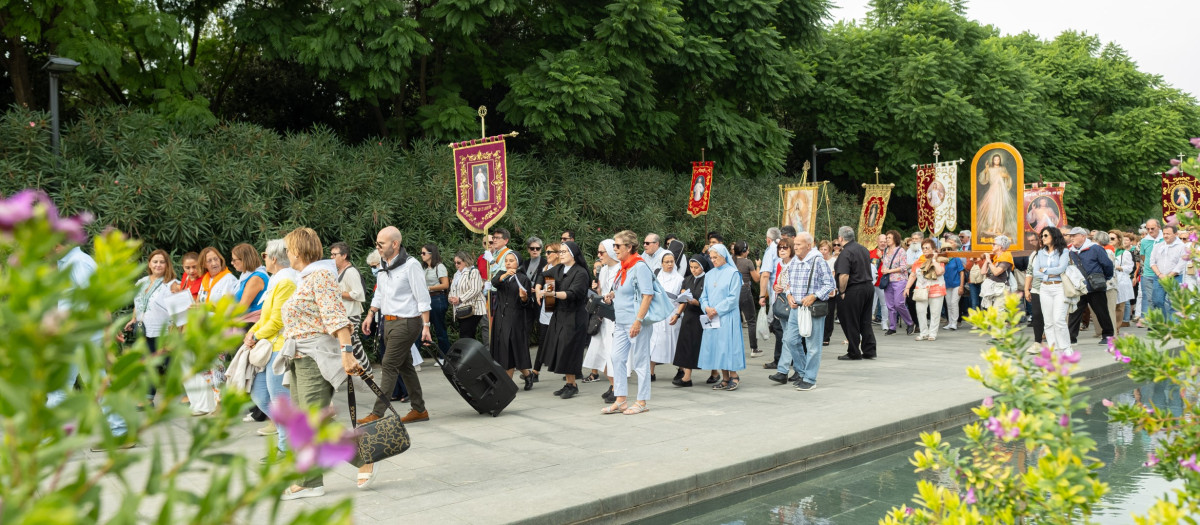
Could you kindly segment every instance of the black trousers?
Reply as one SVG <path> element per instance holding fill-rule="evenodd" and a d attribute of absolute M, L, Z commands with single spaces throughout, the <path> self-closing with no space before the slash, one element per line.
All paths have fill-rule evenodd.
<path fill-rule="evenodd" d="M 869 283 L 861 283 L 848 286 L 839 304 L 838 312 L 842 330 L 848 341 L 847 355 L 854 357 L 861 357 L 874 358 L 877 354 L 876 340 L 872 329 L 870 307 L 874 292 L 874 287 Z"/>
<path fill-rule="evenodd" d="M 1110 316 L 1106 290 L 1101 290 L 1088 293 L 1080 297 L 1076 310 L 1068 316 L 1068 326 L 1072 345 L 1076 343 L 1083 315 L 1089 305 L 1093 311 L 1092 322 L 1099 322 L 1102 332 L 1101 341 L 1113 336 L 1114 328 Z"/>
<path fill-rule="evenodd" d="M 1040 295 L 1036 293 L 1031 293 L 1029 302 L 1032 312 L 1032 324 L 1035 342 L 1040 343 L 1044 342 L 1044 335 L 1045 323 L 1040 304 Z"/>
<path fill-rule="evenodd" d="M 775 340 L 775 344 L 773 358 L 773 363 L 778 363 L 781 356 L 783 335 L 783 330 L 782 325 L 778 319 L 774 315 L 770 315 L 771 321 L 769 325 L 769 330 L 773 335 Z"/>
<path fill-rule="evenodd" d="M 757 351 L 758 343 L 755 335 L 756 329 L 756 302 L 754 299 L 749 287 L 743 287 L 739 300 L 739 306 L 741 314 L 748 327 L 750 336 L 749 340 L 752 351 Z"/>
<path fill-rule="evenodd" d="M 838 307 L 840 300 L 839 296 L 835 294 L 832 298 L 829 299 L 830 310 L 830 314 L 825 317 L 823 337 L 823 343 L 827 345 L 829 344 Z"/>
<path fill-rule="evenodd" d="M 909 296 L 905 298 L 905 304 L 910 314 L 910 318 L 913 319 L 915 330 L 919 332 L 921 329 L 920 322 L 920 318 L 917 313 L 915 301 L 911 297 L 911 292 Z"/>

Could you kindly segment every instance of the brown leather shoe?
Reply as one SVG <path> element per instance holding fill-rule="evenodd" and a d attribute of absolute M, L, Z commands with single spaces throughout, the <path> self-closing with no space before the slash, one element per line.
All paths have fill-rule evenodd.
<path fill-rule="evenodd" d="M 357 423 L 359 425 L 370 423 L 381 418 L 373 413 L 363 418 L 358 420 Z"/>
<path fill-rule="evenodd" d="M 429 419 L 429 415 L 427 411 L 418 412 L 414 410 L 410 410 L 406 415 L 401 418 L 402 423 L 408 423 L 428 421 Z"/>

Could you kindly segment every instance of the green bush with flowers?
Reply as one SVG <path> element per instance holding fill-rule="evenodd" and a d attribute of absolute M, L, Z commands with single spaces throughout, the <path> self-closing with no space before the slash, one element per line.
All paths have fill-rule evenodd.
<path fill-rule="evenodd" d="M 97 268 L 86 287 L 73 286 L 68 271 L 60 270 L 57 263 L 67 249 L 84 241 L 83 228 L 89 216 L 62 218 L 44 193 L 25 191 L 0 201 L 0 332 L 6 339 L 0 354 L 0 427 L 4 438 L 0 451 L 0 524 L 142 523 L 231 523 L 266 511 L 276 522 L 280 493 L 309 469 L 325 469 L 353 453 L 352 436 L 323 413 L 309 413 L 288 405 L 276 406 L 281 424 L 294 431 L 289 445 L 295 452 L 267 466 L 230 452 L 231 427 L 239 420 L 249 398 L 226 392 L 219 412 L 212 417 L 191 418 L 187 407 L 173 401 L 183 395 L 182 379 L 198 373 L 222 351 L 237 347 L 239 339 L 231 330 L 235 304 L 224 300 L 211 315 L 202 308 L 190 311 L 186 330 L 170 332 L 159 342 L 165 353 L 151 356 L 143 342 L 121 350 L 113 337 L 126 320 L 111 315 L 132 302 L 134 280 L 145 270 L 138 263 L 140 244 L 112 230 L 95 237 L 93 248 Z M 346 499 L 322 509 L 298 512 L 291 523 L 349 523 L 351 502 Z M 163 442 L 169 427 L 187 426 L 187 438 L 178 443 Z M 166 402 L 138 409 L 152 383 Z M 128 427 L 124 435 L 114 435 L 107 420 L 118 415 Z M 51 408 L 46 402 L 56 391 L 66 398 Z M 168 353 L 171 357 L 163 375 L 156 370 Z M 66 384 L 78 370 L 78 387 Z M 264 455 L 275 448 L 263 440 Z M 102 453 L 86 455 L 89 448 L 103 449 Z M 154 442 L 151 446 L 125 447 Z"/>

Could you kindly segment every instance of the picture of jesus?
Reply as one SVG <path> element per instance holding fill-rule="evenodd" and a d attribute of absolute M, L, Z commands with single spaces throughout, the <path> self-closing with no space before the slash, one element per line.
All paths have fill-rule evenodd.
<path fill-rule="evenodd" d="M 1039 234 L 1044 227 L 1059 227 L 1061 220 L 1061 214 L 1059 211 L 1057 203 L 1051 198 L 1042 196 L 1035 199 L 1030 205 L 1026 214 L 1026 219 L 1031 229 Z"/>
<path fill-rule="evenodd" d="M 1177 208 L 1186 208 L 1190 206 L 1192 198 L 1190 189 L 1184 186 L 1177 186 L 1173 192 L 1173 201 Z"/>
<path fill-rule="evenodd" d="M 873 228 L 877 225 L 877 223 L 879 216 L 879 205 L 876 203 L 872 203 L 869 208 L 867 218 L 867 226 Z"/>
<path fill-rule="evenodd" d="M 937 181 L 933 181 L 927 189 L 927 198 L 931 207 L 937 209 L 943 201 L 945 197 L 945 189 L 941 182 Z"/>
<path fill-rule="evenodd" d="M 703 175 L 697 176 L 693 191 L 693 201 L 701 201 L 704 195 L 705 187 L 705 179 Z"/>
<path fill-rule="evenodd" d="M 783 195 L 784 204 L 782 225 L 790 225 L 796 228 L 797 232 L 811 232 L 815 221 L 815 212 L 817 187 L 797 187 L 785 189 Z"/>
<path fill-rule="evenodd" d="M 1009 172 L 1001 153 L 995 150 L 985 157 L 987 163 L 977 170 L 976 188 L 984 194 L 978 201 L 977 214 L 978 228 L 982 235 L 992 237 L 1003 235 L 1011 239 L 1017 239 L 1018 220 L 1016 200 L 1014 189 L 1016 182 L 1014 175 Z"/>
<path fill-rule="evenodd" d="M 473 193 L 472 202 L 485 202 L 489 200 L 488 165 L 478 165 L 473 168 L 473 181 L 472 185 Z"/>

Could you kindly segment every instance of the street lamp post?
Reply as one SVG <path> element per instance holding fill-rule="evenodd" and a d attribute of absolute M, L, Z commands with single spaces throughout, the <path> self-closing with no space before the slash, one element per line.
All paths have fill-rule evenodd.
<path fill-rule="evenodd" d="M 59 93 L 59 87 L 58 74 L 73 72 L 81 63 L 68 58 L 52 56 L 42 69 L 47 71 L 49 75 L 50 103 L 50 108 L 52 123 L 52 151 L 56 157 L 60 157 L 60 121 L 58 97 Z"/>
<path fill-rule="evenodd" d="M 812 157 L 813 179 L 816 183 L 818 174 L 817 167 L 817 159 L 819 154 L 838 153 L 843 151 L 836 147 L 828 148 L 824 148 L 818 149 L 815 143 L 812 147 Z"/>

